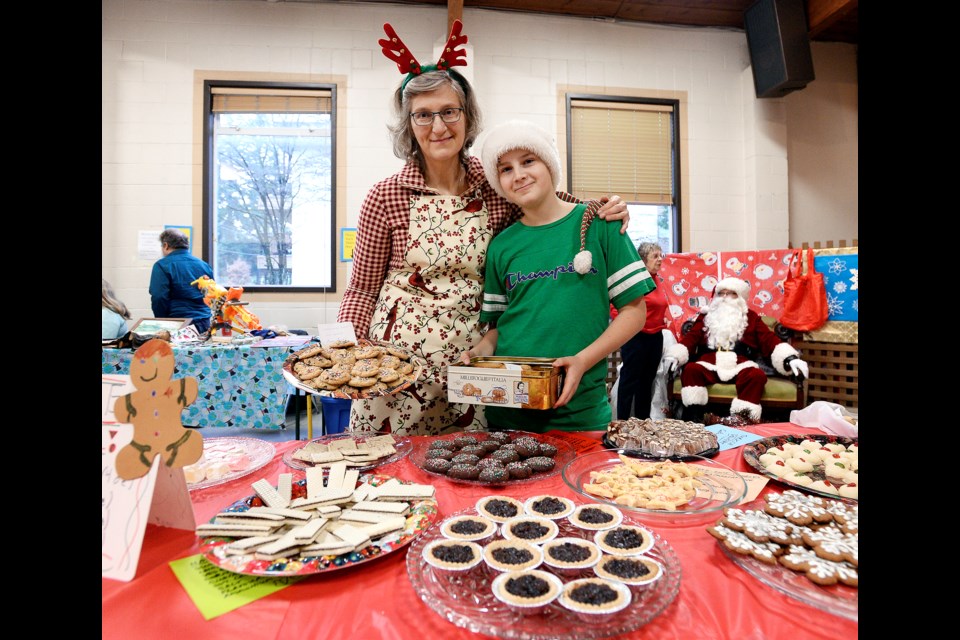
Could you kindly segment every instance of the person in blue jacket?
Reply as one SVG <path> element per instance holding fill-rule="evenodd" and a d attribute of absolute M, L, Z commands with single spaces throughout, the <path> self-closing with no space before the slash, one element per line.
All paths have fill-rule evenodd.
<path fill-rule="evenodd" d="M 159 235 L 163 256 L 153 265 L 149 289 L 154 316 L 158 318 L 190 318 L 199 333 L 209 331 L 211 310 L 204 301 L 203 292 L 192 282 L 202 276 L 213 278 L 213 270 L 208 263 L 192 255 L 189 251 L 189 241 L 183 233 L 174 229 L 166 229 Z"/>

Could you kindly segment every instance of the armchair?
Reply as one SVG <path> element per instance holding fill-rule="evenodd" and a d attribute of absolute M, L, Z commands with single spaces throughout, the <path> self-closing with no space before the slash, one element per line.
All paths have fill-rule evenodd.
<path fill-rule="evenodd" d="M 806 379 L 802 376 L 783 376 L 773 368 L 769 361 L 758 356 L 753 358 L 766 374 L 767 378 L 760 404 L 764 409 L 789 410 L 800 409 L 806 406 Z M 707 409 L 712 405 L 730 405 L 737 394 L 735 385 L 731 382 L 707 385 L 708 398 Z M 681 400 L 681 367 L 671 374 L 668 381 L 668 397 L 672 415 L 682 419 L 688 419 L 682 415 L 685 408 Z M 794 332 L 768 316 L 761 316 L 763 321 L 781 340 L 792 344 Z M 694 320 L 690 319 L 681 326 L 681 333 L 686 334 L 694 324 Z M 696 359 L 691 353 L 691 360 Z"/>

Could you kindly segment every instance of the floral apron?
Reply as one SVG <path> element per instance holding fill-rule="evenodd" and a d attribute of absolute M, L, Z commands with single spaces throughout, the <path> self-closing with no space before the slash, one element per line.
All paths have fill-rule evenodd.
<path fill-rule="evenodd" d="M 410 349 L 427 366 L 417 382 L 397 395 L 369 400 L 354 401 L 351 413 L 350 431 L 389 432 L 401 435 L 433 435 L 456 431 L 486 429 L 481 406 L 447 402 L 446 365 L 457 362 L 462 352 L 473 347 L 481 337 L 478 327 L 482 295 L 482 272 L 492 232 L 488 225 L 488 213 L 478 190 L 464 197 L 428 195 L 411 197 L 409 236 L 404 266 L 388 272 L 373 313 L 369 333 L 370 339 L 389 342 Z"/>

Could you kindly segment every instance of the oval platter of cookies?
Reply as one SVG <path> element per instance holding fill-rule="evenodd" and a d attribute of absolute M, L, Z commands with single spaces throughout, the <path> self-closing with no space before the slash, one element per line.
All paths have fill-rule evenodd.
<path fill-rule="evenodd" d="M 706 530 L 718 540 L 720 549 L 736 564 L 762 583 L 788 596 L 831 614 L 858 621 L 858 505 L 787 490 L 725 511 L 722 518 Z"/>
<path fill-rule="evenodd" d="M 419 378 L 424 368 L 410 350 L 391 344 L 360 340 L 356 342 L 344 341 L 326 346 L 314 343 L 289 355 L 283 365 L 283 377 L 293 386 L 311 394 L 344 399 L 362 399 L 393 395 L 407 388 Z"/>
<path fill-rule="evenodd" d="M 744 461 L 758 472 L 788 486 L 821 496 L 846 500 L 858 500 L 858 438 L 821 434 L 787 435 L 770 437 L 747 444 L 743 449 Z"/>

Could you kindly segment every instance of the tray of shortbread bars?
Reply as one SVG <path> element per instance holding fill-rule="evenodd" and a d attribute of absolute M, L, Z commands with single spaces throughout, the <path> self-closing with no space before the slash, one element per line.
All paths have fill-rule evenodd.
<path fill-rule="evenodd" d="M 284 377 L 291 385 L 310 394 L 347 399 L 365 399 L 396 394 L 414 383 L 423 372 L 424 364 L 408 349 L 392 344 L 363 340 L 353 341 L 343 340 L 333 342 L 328 345 L 312 344 L 291 354 L 286 359 L 282 368 Z"/>
<path fill-rule="evenodd" d="M 341 463 L 328 468 L 307 469 L 305 479 L 293 483 L 291 474 L 281 473 L 276 487 L 264 478 L 251 484 L 254 493 L 224 508 L 209 521 L 196 527 L 205 560 L 225 570 L 240 574 L 273 577 L 312 575 L 356 566 L 401 549 L 421 535 L 439 518 L 434 486 L 403 481 L 384 474 L 364 474 Z"/>

